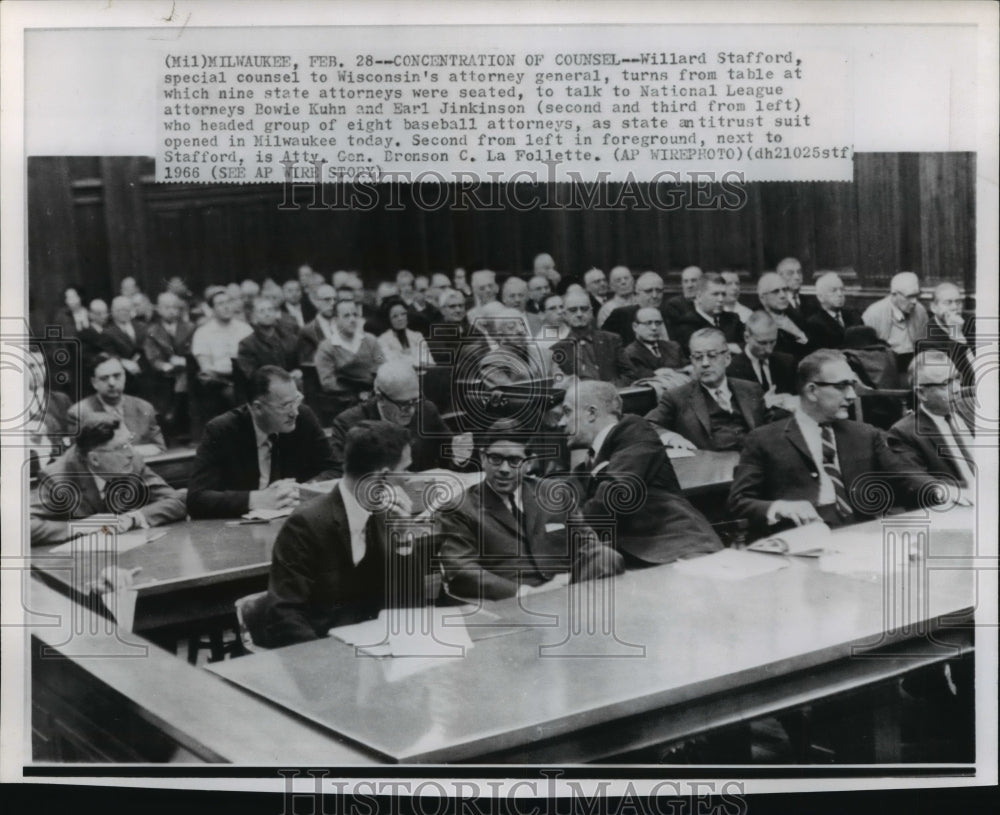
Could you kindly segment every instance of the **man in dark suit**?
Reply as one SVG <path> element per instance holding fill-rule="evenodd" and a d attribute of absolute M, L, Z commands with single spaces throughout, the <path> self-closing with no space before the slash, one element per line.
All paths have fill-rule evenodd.
<path fill-rule="evenodd" d="M 92 414 L 98 413 L 111 415 L 120 418 L 132 435 L 130 440 L 135 453 L 144 458 L 165 452 L 166 447 L 163 435 L 157 422 L 155 410 L 149 402 L 124 392 L 126 378 L 122 360 L 107 354 L 100 354 L 95 359 L 90 381 L 95 393 L 74 404 L 69 410 L 67 416 L 70 435 L 75 435 L 79 426 Z"/>
<path fill-rule="evenodd" d="M 567 376 L 576 376 L 582 379 L 597 379 L 614 383 L 620 387 L 630 384 L 638 377 L 624 353 L 621 340 L 616 334 L 594 328 L 594 321 L 589 296 L 586 291 L 576 289 L 568 292 L 564 297 L 564 308 L 570 331 L 569 336 L 552 344 L 551 351 L 554 364 Z"/>
<path fill-rule="evenodd" d="M 881 430 L 847 418 L 855 393 L 856 376 L 841 352 L 821 349 L 805 357 L 798 366 L 800 404 L 793 417 L 758 428 L 747 436 L 730 491 L 728 506 L 733 517 L 747 519 L 755 536 L 821 519 L 831 526 L 840 526 L 881 514 L 893 504 L 897 497 L 907 499 L 913 486 L 899 460 L 888 448 Z"/>
<path fill-rule="evenodd" d="M 157 299 L 157 318 L 149 325 L 144 344 L 144 352 L 151 371 L 150 399 L 163 417 L 165 425 L 177 432 L 186 431 L 188 416 L 188 389 L 186 359 L 191 353 L 191 344 L 195 328 L 190 322 L 181 316 L 183 303 L 178 296 L 170 292 L 162 292 Z"/>
<path fill-rule="evenodd" d="M 306 323 L 299 334 L 298 355 L 300 365 L 313 364 L 317 348 L 325 340 L 336 334 L 336 329 L 334 320 L 337 298 L 335 289 L 330 284 L 322 284 L 316 288 L 313 298 L 318 307 L 318 311 L 312 320 Z"/>
<path fill-rule="evenodd" d="M 760 276 L 757 287 L 758 296 L 761 306 L 774 320 L 779 330 L 776 350 L 789 354 L 799 360 L 810 350 L 809 338 L 804 329 L 804 322 L 801 316 L 790 308 L 789 288 L 783 277 L 774 272 L 768 272 Z"/>
<path fill-rule="evenodd" d="M 717 551 L 723 547 L 708 521 L 683 497 L 674 469 L 655 430 L 641 417 L 622 414 L 621 398 L 610 383 L 592 381 L 577 383 L 568 389 L 563 403 L 561 425 L 569 435 L 569 446 L 589 451 L 576 483 L 582 499 L 582 514 L 591 527 L 614 525 L 614 547 L 624 555 L 626 568 L 639 568 Z"/>
<path fill-rule="evenodd" d="M 863 325 L 859 312 L 844 307 L 845 299 L 844 285 L 840 277 L 834 272 L 828 272 L 817 278 L 815 286 L 818 306 L 806 319 L 804 326 L 812 348 L 821 348 L 838 349 L 843 348 L 846 328 Z"/>
<path fill-rule="evenodd" d="M 608 279 L 603 270 L 595 267 L 590 269 L 584 273 L 583 280 L 583 285 L 590 298 L 593 316 L 596 318 L 602 307 L 609 297 L 609 290 Z"/>
<path fill-rule="evenodd" d="M 345 475 L 329 493 L 298 508 L 283 525 L 274 543 L 268 591 L 260 610 L 258 631 L 249 623 L 255 643 L 272 648 L 325 637 L 330 628 L 375 618 L 387 602 L 387 525 L 390 514 L 405 515 L 410 508 L 403 505 L 382 509 L 368 505 L 363 496 L 369 493 L 370 479 L 382 473 L 399 471 L 410 465 L 405 429 L 387 422 L 363 422 L 350 429 L 345 442 Z"/>
<path fill-rule="evenodd" d="M 722 332 L 714 328 L 704 328 L 695 332 L 690 338 L 690 355 L 692 363 L 692 382 L 664 392 L 657 406 L 644 417 L 656 426 L 670 432 L 664 440 L 668 445 L 688 449 L 700 449 L 720 451 L 740 449 L 748 432 L 765 423 L 765 408 L 762 389 L 756 383 L 727 378 L 726 371 L 731 355 Z"/>
<path fill-rule="evenodd" d="M 967 401 L 960 396 L 958 370 L 945 352 L 937 350 L 919 352 L 912 361 L 910 369 L 918 409 L 894 424 L 887 434 L 888 446 L 899 458 L 905 468 L 912 473 L 920 484 L 928 486 L 942 482 L 942 476 L 953 479 L 961 489 L 957 502 L 966 506 L 974 501 L 976 488 L 976 466 L 973 454 L 975 447 L 973 411 Z"/>
<path fill-rule="evenodd" d="M 110 316 L 106 301 L 99 299 L 95 299 L 90 302 L 88 309 L 88 326 L 81 329 L 76 334 L 81 344 L 82 363 L 84 370 L 90 370 L 97 355 L 101 353 L 113 353 L 113 345 L 106 332 L 107 326 Z"/>
<path fill-rule="evenodd" d="M 776 271 L 783 280 L 788 288 L 789 308 L 804 320 L 817 310 L 819 306 L 815 298 L 810 297 L 801 293 L 801 288 L 803 281 L 803 275 L 801 263 L 795 257 L 786 257 L 777 264 Z"/>
<path fill-rule="evenodd" d="M 110 513 L 118 515 L 117 532 L 146 528 L 184 519 L 186 513 L 182 493 L 171 488 L 139 459 L 134 456 L 130 441 L 132 434 L 117 417 L 97 413 L 89 415 L 82 423 L 74 446 L 42 471 L 37 492 L 31 506 L 31 542 L 33 546 L 58 543 L 70 539 L 70 522 L 85 520 L 94 515 Z"/>
<path fill-rule="evenodd" d="M 237 517 L 253 509 L 283 509 L 298 506 L 298 483 L 319 477 L 324 479 L 333 466 L 329 442 L 313 412 L 302 404 L 302 397 L 290 374 L 275 366 L 263 366 L 251 376 L 248 385 L 248 403 L 220 415 L 207 424 L 195 458 L 187 500 L 189 513 L 193 518 L 216 517 Z"/>
<path fill-rule="evenodd" d="M 963 297 L 958 287 L 951 283 L 941 283 L 934 289 L 932 301 L 929 306 L 930 315 L 928 321 L 926 338 L 917 340 L 917 351 L 940 350 L 947 354 L 957 369 L 963 386 L 970 387 L 976 385 L 976 356 L 971 336 L 973 327 L 972 320 L 965 321 L 962 316 Z"/>
<path fill-rule="evenodd" d="M 457 509 L 438 513 L 435 537 L 448 592 L 453 596 L 472 601 L 520 596 L 575 581 L 614 575 L 623 571 L 622 556 L 600 543 L 590 529 L 569 526 L 570 517 L 578 519 L 578 511 L 553 510 L 536 496 L 537 483 L 523 474 L 529 456 L 531 439 L 512 419 L 496 422 L 478 438 L 476 444 L 484 474 L 484 481 L 469 488 Z"/>
<path fill-rule="evenodd" d="M 146 329 L 144 323 L 133 321 L 133 305 L 130 297 L 120 296 L 114 298 L 111 303 L 111 321 L 105 330 L 105 341 L 110 352 L 120 358 L 128 376 L 127 389 L 131 392 L 145 393 L 146 382 L 144 376 L 146 363 L 143 350 L 145 341 Z"/>
<path fill-rule="evenodd" d="M 694 309 L 694 300 L 697 294 L 698 284 L 703 274 L 701 268 L 697 266 L 688 266 L 682 270 L 680 278 L 681 293 L 669 299 L 664 306 L 665 317 L 672 328 L 676 324 Z"/>
<path fill-rule="evenodd" d="M 298 332 L 289 332 L 278 326 L 278 311 L 269 297 L 261 296 L 254 298 L 251 315 L 252 333 L 240 340 L 237 353 L 236 364 L 246 381 L 255 370 L 265 365 L 273 365 L 290 372 L 296 380 L 301 379 L 301 372 L 298 368 Z"/>
<path fill-rule="evenodd" d="M 654 272 L 645 272 L 636 279 L 634 302 L 630 305 L 622 306 L 613 310 L 603 324 L 602 330 L 618 334 L 624 346 L 629 344 L 636 338 L 632 328 L 638 308 L 653 307 L 660 311 L 666 327 L 663 338 L 668 338 L 672 323 L 666 307 L 662 303 L 664 288 L 662 277 Z"/>
<path fill-rule="evenodd" d="M 636 339 L 625 348 L 625 356 L 634 369 L 637 380 L 656 376 L 656 371 L 665 368 L 678 369 L 684 366 L 684 354 L 680 345 L 674 341 L 661 339 L 664 324 L 661 313 L 656 308 L 642 308 L 637 311 L 633 329 Z"/>
<path fill-rule="evenodd" d="M 743 353 L 734 354 L 727 370 L 727 376 L 758 383 L 766 394 L 796 394 L 795 375 L 796 363 L 792 356 L 774 351 L 777 340 L 778 329 L 770 315 L 763 311 L 757 311 L 752 313 L 744 328 L 745 349 Z"/>
<path fill-rule="evenodd" d="M 743 325 L 736 313 L 724 311 L 727 287 L 722 277 L 715 273 L 707 273 L 702 275 L 698 282 L 692 309 L 674 320 L 672 335 L 683 347 L 687 347 L 691 335 L 696 331 L 707 327 L 716 328 L 724 334 L 731 351 L 738 352 L 743 339 Z"/>
<path fill-rule="evenodd" d="M 374 385 L 374 398 L 341 413 L 333 421 L 330 438 L 333 466 L 332 475 L 339 476 L 343 473 L 345 439 L 351 427 L 363 420 L 382 420 L 406 428 L 411 452 L 412 470 L 419 471 L 435 468 L 467 469 L 471 456 L 472 439 L 470 435 L 453 436 L 442 421 L 439 411 L 432 402 L 421 398 L 420 384 L 416 372 L 407 361 L 395 361 L 382 364 L 376 374 Z"/>

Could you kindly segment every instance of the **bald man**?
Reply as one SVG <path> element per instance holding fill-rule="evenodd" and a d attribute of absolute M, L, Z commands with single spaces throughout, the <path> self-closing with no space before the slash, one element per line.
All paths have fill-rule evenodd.
<path fill-rule="evenodd" d="M 495 272 L 488 270 L 478 270 L 473 272 L 470 278 L 470 284 L 475 302 L 475 306 L 468 311 L 467 318 L 473 324 L 480 315 L 483 307 L 489 303 L 496 302 L 499 290 L 496 280 Z"/>
<path fill-rule="evenodd" d="M 596 323 L 598 328 L 603 328 L 604 324 L 610 315 L 615 309 L 633 304 L 634 296 L 634 279 L 628 267 L 624 266 L 616 266 L 610 272 L 608 278 L 609 287 L 612 295 L 601 307 L 597 313 Z"/>
<path fill-rule="evenodd" d="M 688 266 L 682 270 L 680 277 L 681 293 L 669 299 L 665 305 L 665 312 L 668 322 L 673 325 L 690 312 L 694 310 L 694 301 L 697 294 L 697 287 L 703 273 L 701 268 L 697 266 Z"/>
<path fill-rule="evenodd" d="M 825 272 L 818 277 L 815 285 L 818 308 L 806 319 L 805 329 L 813 348 L 841 349 L 844 345 L 845 329 L 862 324 L 860 313 L 845 307 L 846 294 L 843 282 L 839 275 L 834 272 Z"/>
<path fill-rule="evenodd" d="M 528 282 L 528 298 L 526 304 L 526 312 L 534 314 L 543 314 L 544 310 L 544 301 L 552 292 L 551 286 L 547 278 L 541 275 L 533 275 Z"/>
<path fill-rule="evenodd" d="M 615 309 L 607 318 L 602 330 L 618 334 L 625 346 L 634 341 L 635 337 L 633 326 L 638 308 L 654 308 L 660 311 L 664 324 L 664 329 L 661 339 L 670 339 L 672 324 L 667 310 L 662 303 L 664 285 L 662 277 L 651 270 L 640 275 L 635 282 L 633 304 Z"/>
<path fill-rule="evenodd" d="M 784 278 L 775 272 L 766 272 L 758 280 L 757 292 L 761 308 L 769 314 L 777 325 L 779 330 L 776 348 L 779 352 L 791 354 L 799 361 L 809 352 L 810 344 L 800 315 L 790 309 L 790 290 Z"/>
<path fill-rule="evenodd" d="M 501 290 L 501 302 L 504 306 L 513 309 L 524 316 L 528 323 L 530 333 L 533 337 L 541 327 L 541 319 L 538 315 L 527 312 L 526 308 L 528 297 L 528 284 L 519 277 L 512 275 L 505 280 Z"/>
<path fill-rule="evenodd" d="M 920 285 L 917 275 L 906 270 L 897 274 L 891 279 L 889 295 L 870 305 L 861 316 L 864 324 L 874 328 L 878 338 L 887 343 L 896 356 L 899 372 L 904 374 L 913 358 L 917 341 L 926 337 L 929 320 L 926 309 L 919 303 Z"/>
<path fill-rule="evenodd" d="M 562 279 L 561 274 L 557 271 L 555 262 L 552 256 L 547 253 L 539 253 L 533 260 L 533 274 L 545 277 L 548 281 L 553 291 L 559 291 L 559 285 Z"/>
<path fill-rule="evenodd" d="M 970 338 L 974 327 L 971 320 L 965 321 L 962 314 L 964 299 L 958 287 L 951 283 L 946 282 L 938 285 L 934 290 L 930 308 L 931 315 L 928 323 L 926 339 L 918 340 L 917 344 L 920 351 L 938 350 L 945 353 L 951 360 L 957 370 L 963 385 L 970 386 L 975 385 L 975 350 Z"/>
<path fill-rule="evenodd" d="M 599 313 L 601 308 L 609 298 L 609 283 L 604 271 L 595 267 L 590 269 L 584 274 L 583 281 L 584 289 L 590 294 L 592 310 L 595 316 Z"/>
<path fill-rule="evenodd" d="M 569 336 L 553 344 L 551 349 L 553 362 L 567 376 L 611 382 L 620 387 L 628 385 L 637 378 L 635 370 L 624 352 L 621 339 L 614 333 L 596 329 L 594 325 L 590 296 L 584 289 L 568 289 L 564 299 L 565 319 L 570 329 Z"/>

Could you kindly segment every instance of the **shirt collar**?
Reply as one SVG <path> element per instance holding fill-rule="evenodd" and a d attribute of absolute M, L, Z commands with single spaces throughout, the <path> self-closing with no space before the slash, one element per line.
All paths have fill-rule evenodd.
<path fill-rule="evenodd" d="M 112 405 L 106 402 L 98 395 L 98 401 L 105 412 L 109 412 L 119 416 L 123 414 L 124 395 L 123 395 L 117 405 Z"/>
<path fill-rule="evenodd" d="M 901 310 L 894 305 L 891 306 L 892 318 L 893 320 L 901 323 L 906 322 L 907 317 L 903 314 Z"/>
<path fill-rule="evenodd" d="M 714 325 L 716 321 L 716 317 L 708 314 L 695 305 L 695 311 L 705 319 L 710 322 Z"/>
<path fill-rule="evenodd" d="M 253 424 L 256 441 L 256 446 L 259 448 L 269 439 L 271 434 L 266 433 L 259 427 L 254 414 L 251 409 L 250 414 Z"/>
<path fill-rule="evenodd" d="M 720 391 L 723 395 L 731 397 L 731 391 L 728 383 L 728 379 L 724 378 L 720 384 L 714 387 L 710 387 L 706 385 L 702 384 L 702 386 L 714 399 L 714 394 Z"/>
<path fill-rule="evenodd" d="M 802 431 L 807 431 L 815 436 L 821 434 L 821 429 L 819 423 L 799 407 L 794 412 L 794 416 Z"/>

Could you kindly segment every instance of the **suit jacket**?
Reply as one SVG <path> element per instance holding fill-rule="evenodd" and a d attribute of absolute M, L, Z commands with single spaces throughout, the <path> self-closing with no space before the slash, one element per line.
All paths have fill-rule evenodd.
<path fill-rule="evenodd" d="M 179 320 L 173 335 L 169 334 L 164 327 L 162 321 L 156 320 L 151 324 L 146 332 L 143 348 L 145 357 L 155 370 L 157 362 L 168 362 L 171 356 L 188 356 L 191 352 L 191 344 L 195 326 L 186 320 Z"/>
<path fill-rule="evenodd" d="M 58 458 L 65 450 L 64 445 L 70 443 L 68 414 L 71 407 L 70 397 L 59 391 L 47 389 L 44 405 L 40 403 L 34 404 L 31 420 L 40 422 L 40 433 L 32 432 L 29 438 L 31 446 L 29 454 L 29 476 L 35 477 L 41 467 Z"/>
<path fill-rule="evenodd" d="M 796 377 L 797 365 L 795 359 L 790 355 L 778 352 L 772 354 L 769 359 L 769 366 L 771 381 L 778 393 L 796 394 Z M 746 353 L 732 355 L 732 359 L 727 369 L 727 377 L 735 378 L 760 384 L 763 391 L 763 384 L 757 378 L 753 365 Z"/>
<path fill-rule="evenodd" d="M 596 329 L 591 329 L 577 336 L 572 329 L 569 336 L 552 344 L 551 351 L 554 364 L 567 375 L 576 375 L 583 379 L 596 379 L 607 382 L 611 382 L 620 387 L 633 382 L 637 377 L 631 363 L 624 353 L 621 340 L 616 334 Z M 578 353 L 580 344 L 591 343 L 593 350 L 593 358 L 596 366 L 593 370 L 581 360 Z"/>
<path fill-rule="evenodd" d="M 133 445 L 156 445 L 160 452 L 166 451 L 166 446 L 162 432 L 157 423 L 155 409 L 148 401 L 124 393 L 121 405 L 125 426 L 133 433 Z M 73 405 L 67 413 L 68 426 L 70 435 L 76 436 L 83 421 L 90 415 L 106 412 L 95 393 Z"/>
<path fill-rule="evenodd" d="M 614 525 L 614 547 L 646 563 L 663 563 L 720 550 L 722 545 L 708 521 L 683 497 L 673 466 L 655 430 L 642 417 L 627 415 L 622 417 L 606 437 L 596 458 L 594 472 L 581 474 L 577 483 L 582 499 L 583 516 L 592 527 Z M 630 493 L 637 500 L 629 500 Z"/>
<path fill-rule="evenodd" d="M 252 633 L 256 642 L 271 648 L 325 637 L 329 628 L 374 618 L 385 605 L 385 515 L 371 514 L 365 528 L 366 553 L 357 565 L 353 560 L 350 530 L 346 511 L 339 487 L 329 493 L 298 507 L 283 524 L 274 543 L 268 591 L 262 612 L 262 631 Z"/>
<path fill-rule="evenodd" d="M 945 440 L 940 434 L 933 420 L 923 410 L 919 409 L 901 419 L 888 430 L 887 443 L 890 449 L 899 459 L 905 470 L 909 472 L 917 485 L 928 485 L 940 482 L 940 474 L 952 476 L 962 483 L 961 473 L 957 467 Z M 960 408 L 956 411 L 970 428 L 974 426 L 968 409 Z"/>
<path fill-rule="evenodd" d="M 309 322 L 299 331 L 298 340 L 298 354 L 299 364 L 313 364 L 316 351 L 318 347 L 326 338 L 315 319 Z"/>
<path fill-rule="evenodd" d="M 646 345 L 636 340 L 629 344 L 624 350 L 626 358 L 633 367 L 637 379 L 649 378 L 655 376 L 655 371 L 660 368 L 671 368 L 676 369 L 684 366 L 684 353 L 678 342 L 659 340 L 658 345 L 661 357 L 654 356 Z"/>
<path fill-rule="evenodd" d="M 841 309 L 841 316 L 845 324 L 843 326 L 823 308 L 817 308 L 806 318 L 804 328 L 810 340 L 810 346 L 815 349 L 821 348 L 838 349 L 842 348 L 844 344 L 844 336 L 846 328 L 857 326 L 862 324 L 860 315 L 856 311 L 846 308 Z"/>
<path fill-rule="evenodd" d="M 236 363 L 247 381 L 257 369 L 265 365 L 275 365 L 285 370 L 292 370 L 298 367 L 298 356 L 297 349 L 298 337 L 297 333 L 287 333 L 278 327 L 272 337 L 267 337 L 255 329 L 253 333 L 239 341 Z"/>
<path fill-rule="evenodd" d="M 450 460 L 442 454 L 442 447 L 451 443 L 451 436 L 434 404 L 425 399 L 414 413 L 408 428 L 410 439 L 412 464 L 410 469 L 415 472 L 429 469 L 449 466 Z M 332 476 L 340 477 L 343 473 L 344 457 L 344 444 L 348 431 L 360 421 L 382 419 L 376 401 L 372 399 L 337 414 L 333 421 L 330 436 Z"/>
<path fill-rule="evenodd" d="M 799 300 L 799 304 L 797 307 L 793 304 L 791 307 L 801 316 L 803 320 L 808 320 L 809 317 L 821 308 L 817 299 L 814 295 L 803 294 L 800 292 L 798 296 Z"/>
<path fill-rule="evenodd" d="M 578 531 L 571 538 L 567 512 L 552 512 L 542 506 L 535 496 L 536 482 L 527 478 L 522 483 L 524 530 L 523 535 L 507 502 L 483 482 L 468 489 L 460 505 L 453 511 L 439 513 L 435 528 L 436 545 L 450 595 L 474 601 L 511 597 L 516 594 L 520 583 L 536 586 L 551 579 L 556 573 L 570 571 L 574 580 L 618 574 L 623 570 L 620 556 L 601 544 L 589 529 Z M 564 528 L 558 532 L 546 533 L 546 524 L 562 524 Z"/>
<path fill-rule="evenodd" d="M 609 315 L 601 327 L 601 330 L 619 335 L 623 345 L 627 345 L 635 340 L 633 325 L 639 306 L 633 304 L 615 308 Z M 673 332 L 674 318 L 665 305 L 659 309 L 669 338 L 675 340 L 677 339 Z"/>
<path fill-rule="evenodd" d="M 151 527 L 184 519 L 186 515 L 183 493 L 170 487 L 145 464 L 134 474 L 124 476 L 126 487 L 116 495 L 122 502 L 116 506 L 110 506 L 101 495 L 94 477 L 77 451 L 73 446 L 41 472 L 38 488 L 31 505 L 31 542 L 32 546 L 58 543 L 70 539 L 69 521 L 84 519 L 96 514 L 120 511 L 140 510 Z"/>
<path fill-rule="evenodd" d="M 106 329 L 99 331 L 92 326 L 79 330 L 77 336 L 81 343 L 82 369 L 85 373 L 91 369 L 94 358 L 101 353 L 116 353 L 114 342 L 109 337 Z M 89 386 L 89 379 L 85 374 L 84 380 Z"/>
<path fill-rule="evenodd" d="M 109 322 L 103 333 L 110 352 L 122 358 L 131 359 L 137 354 L 143 359 L 143 351 L 147 329 L 145 325 L 138 321 L 131 321 L 135 335 L 134 340 L 114 322 Z"/>
<path fill-rule="evenodd" d="M 709 415 L 711 398 L 697 380 L 665 391 L 656 407 L 645 416 L 646 420 L 660 427 L 680 434 L 693 443 L 698 449 L 717 450 L 716 444 L 710 433 L 711 424 Z M 765 410 L 762 388 L 754 382 L 727 378 L 734 404 L 751 431 L 765 423 Z"/>
<path fill-rule="evenodd" d="M 875 329 L 879 339 L 888 342 L 893 316 L 891 294 L 869 305 L 862 314 L 863 323 Z M 927 335 L 928 313 L 922 304 L 918 302 L 906 322 L 911 339 L 914 345 Z M 892 349 L 895 353 L 897 349 Z"/>
<path fill-rule="evenodd" d="M 249 511 L 249 493 L 258 489 L 260 475 L 254 426 L 249 407 L 243 405 L 214 418 L 206 426 L 196 454 L 190 479 L 187 502 L 191 518 L 222 517 L 237 517 Z M 289 477 L 301 483 L 319 476 L 326 478 L 333 467 L 329 442 L 313 412 L 304 404 L 299 410 L 296 426 L 290 433 L 279 434 L 272 453 L 271 481 Z"/>
<path fill-rule="evenodd" d="M 668 299 L 662 309 L 670 325 L 674 325 L 687 315 L 694 311 L 694 307 L 692 301 L 685 298 L 681 293 Z"/>
<path fill-rule="evenodd" d="M 671 335 L 686 351 L 690 337 L 696 331 L 703 328 L 716 328 L 715 324 L 705 318 L 692 308 L 690 311 L 676 318 L 672 325 L 672 331 Z M 744 336 L 743 324 L 736 313 L 723 311 L 719 315 L 719 328 L 725 336 L 727 343 L 732 343 L 743 346 Z"/>
<path fill-rule="evenodd" d="M 777 524 L 769 529 L 766 519 L 768 509 L 774 500 L 804 500 L 816 504 L 819 493 L 819 471 L 794 417 L 759 428 L 748 435 L 734 477 L 728 500 L 729 511 L 735 517 L 748 519 L 755 534 L 787 528 L 791 523 Z M 862 520 L 878 515 L 894 503 L 903 503 L 908 500 L 916 483 L 907 477 L 899 459 L 887 446 L 883 432 L 869 425 L 849 420 L 836 420 L 833 424 L 839 462 L 844 484 L 857 519 Z M 886 500 L 882 502 L 883 484 L 889 488 Z M 838 523 L 837 519 L 829 518 L 827 523 Z"/>

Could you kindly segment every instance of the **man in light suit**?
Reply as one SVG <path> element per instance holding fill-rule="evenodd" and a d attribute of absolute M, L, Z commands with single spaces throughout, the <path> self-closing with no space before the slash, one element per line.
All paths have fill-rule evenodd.
<path fill-rule="evenodd" d="M 896 357 L 899 373 L 905 373 L 916 350 L 916 343 L 927 335 L 928 317 L 926 309 L 920 302 L 920 284 L 917 275 L 912 272 L 900 272 L 893 277 L 890 284 L 890 294 L 867 307 L 862 315 L 863 323 L 875 329 L 879 339 L 887 343 Z"/>
<path fill-rule="evenodd" d="M 920 352 L 914 359 L 910 368 L 918 410 L 895 423 L 888 432 L 887 445 L 920 483 L 928 486 L 942 481 L 942 477 L 953 479 L 961 491 L 958 497 L 959 504 L 968 505 L 974 501 L 976 488 L 975 440 L 974 436 L 975 424 L 971 407 L 960 395 L 958 370 L 946 352 L 938 350 Z"/>
<path fill-rule="evenodd" d="M 614 546 L 624 556 L 626 568 L 640 568 L 717 551 L 723 546 L 709 523 L 683 496 L 673 467 L 655 430 L 641 417 L 622 414 L 621 398 L 611 383 L 585 381 L 568 388 L 564 399 L 560 424 L 568 434 L 570 447 L 588 450 L 587 460 L 573 481 L 581 499 L 583 518 L 592 525 L 613 523 L 615 528 Z"/>
<path fill-rule="evenodd" d="M 375 618 L 386 604 L 387 524 L 389 513 L 406 514 L 410 509 L 404 502 L 381 511 L 367 504 L 362 495 L 369 494 L 368 486 L 358 487 L 364 477 L 404 470 L 411 464 L 405 429 L 383 421 L 364 421 L 351 428 L 345 441 L 345 474 L 330 493 L 299 507 L 282 526 L 274 543 L 268 591 L 259 614 L 259 626 L 247 622 L 256 643 L 271 648 L 326 637 L 329 628 Z"/>
<path fill-rule="evenodd" d="M 537 495 L 538 483 L 522 474 L 530 452 L 530 437 L 511 420 L 496 422 L 476 440 L 485 480 L 469 488 L 456 510 L 438 514 L 435 537 L 449 595 L 472 601 L 519 596 L 579 580 L 615 575 L 623 570 L 621 556 L 601 544 L 589 528 L 570 528 L 571 512 L 553 510 Z"/>
<path fill-rule="evenodd" d="M 207 424 L 195 457 L 187 500 L 189 513 L 193 518 L 237 517 L 255 508 L 278 510 L 297 506 L 299 502 L 298 483 L 327 476 L 333 467 L 329 442 L 313 412 L 302 404 L 302 397 L 289 373 L 275 366 L 264 366 L 252 374 L 248 384 L 248 403 L 216 417 Z"/>
<path fill-rule="evenodd" d="M 126 373 L 121 361 L 116 357 L 103 353 L 95 357 L 91 380 L 95 393 L 72 406 L 67 414 L 70 435 L 74 435 L 81 424 L 89 416 L 96 413 L 102 413 L 118 416 L 131 433 L 134 453 L 144 458 L 164 452 L 166 448 L 164 438 L 156 419 L 156 414 L 152 405 L 144 400 L 124 393 Z"/>
<path fill-rule="evenodd" d="M 915 485 L 896 456 L 889 450 L 882 432 L 875 427 L 848 419 L 848 412 L 856 395 L 854 372 L 841 352 L 821 349 L 803 358 L 798 367 L 800 405 L 792 417 L 758 428 L 747 436 L 730 491 L 728 506 L 733 517 L 747 519 L 755 536 L 821 519 L 833 527 L 856 522 L 881 514 L 899 499 L 908 500 Z"/>
<path fill-rule="evenodd" d="M 148 528 L 184 519 L 186 513 L 182 493 L 171 488 L 134 454 L 130 441 L 132 434 L 118 417 L 93 412 L 83 420 L 74 446 L 42 471 L 36 496 L 31 505 L 31 542 L 33 546 L 58 543 L 70 539 L 70 522 L 82 520 L 98 514 L 113 513 L 118 515 L 117 531 L 125 532 L 135 528 Z"/>
<path fill-rule="evenodd" d="M 747 433 L 765 423 L 765 408 L 762 389 L 755 383 L 727 377 L 726 373 L 731 357 L 724 334 L 716 328 L 706 328 L 695 331 L 690 340 L 690 356 L 692 363 L 692 382 L 664 392 L 657 406 L 646 415 L 646 419 L 667 432 L 664 440 L 668 445 L 685 449 L 699 449 L 720 451 L 740 449 Z"/>

